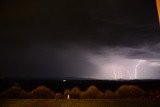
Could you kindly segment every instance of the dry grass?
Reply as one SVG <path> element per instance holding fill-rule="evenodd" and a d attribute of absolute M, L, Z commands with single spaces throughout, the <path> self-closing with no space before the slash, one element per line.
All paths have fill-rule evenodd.
<path fill-rule="evenodd" d="M 0 100 L 0 107 L 160 107 L 160 102 L 145 101 L 137 100 L 128 99 L 126 100 L 111 100 L 95 99 L 76 99 L 78 100 L 74 99 L 70 100 L 64 99 L 9 99 L 5 100 Z"/>

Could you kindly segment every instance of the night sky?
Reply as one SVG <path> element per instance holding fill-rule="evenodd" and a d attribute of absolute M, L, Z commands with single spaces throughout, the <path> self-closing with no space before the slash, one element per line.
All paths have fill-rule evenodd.
<path fill-rule="evenodd" d="M 0 78 L 56 78 L 75 77 L 99 79 L 160 79 L 160 31 L 155 0 L 1 0 L 0 7 L 0 44 L 1 51 L 0 56 Z"/>

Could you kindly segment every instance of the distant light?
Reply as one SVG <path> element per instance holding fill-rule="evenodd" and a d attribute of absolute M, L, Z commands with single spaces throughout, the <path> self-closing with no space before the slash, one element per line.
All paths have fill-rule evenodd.
<path fill-rule="evenodd" d="M 63 80 L 63 82 L 66 82 L 66 80 Z"/>

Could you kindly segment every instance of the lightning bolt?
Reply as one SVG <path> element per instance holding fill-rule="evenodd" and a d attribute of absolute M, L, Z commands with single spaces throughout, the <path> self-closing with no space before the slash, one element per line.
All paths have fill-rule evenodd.
<path fill-rule="evenodd" d="M 136 80 L 137 76 L 138 68 L 141 64 L 143 61 L 144 60 L 139 60 L 135 67 L 134 72 L 134 77 Z"/>
<path fill-rule="evenodd" d="M 130 73 L 129 70 L 126 70 L 129 76 L 129 80 L 130 79 L 132 78 Z"/>
<path fill-rule="evenodd" d="M 112 64 L 113 76 L 114 74 L 114 79 L 117 79 L 117 75 L 116 74 L 115 69 Z"/>
<path fill-rule="evenodd" d="M 120 76 L 121 80 L 123 76 L 122 75 L 122 71 L 119 71 Z"/>

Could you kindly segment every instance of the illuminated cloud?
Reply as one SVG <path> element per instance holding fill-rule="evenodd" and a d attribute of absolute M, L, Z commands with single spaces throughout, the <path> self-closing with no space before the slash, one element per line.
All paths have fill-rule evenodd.
<path fill-rule="evenodd" d="M 149 65 L 152 66 L 160 66 L 160 63 L 156 62 L 153 62 Z"/>
<path fill-rule="evenodd" d="M 90 58 L 90 62 L 96 66 L 97 68 L 97 70 L 94 76 L 96 77 L 94 78 L 105 79 L 144 79 L 159 78 L 156 74 L 158 74 L 160 69 L 160 64 L 158 56 L 155 57 L 156 53 L 157 54 L 159 53 L 151 52 L 150 49 L 140 48 L 136 49 L 132 48 L 118 47 L 120 48 L 105 48 L 101 50 L 101 54 L 93 54 L 89 56 Z M 153 77 L 153 73 L 154 73 L 155 77 Z M 133 55 L 134 53 L 134 57 Z"/>

